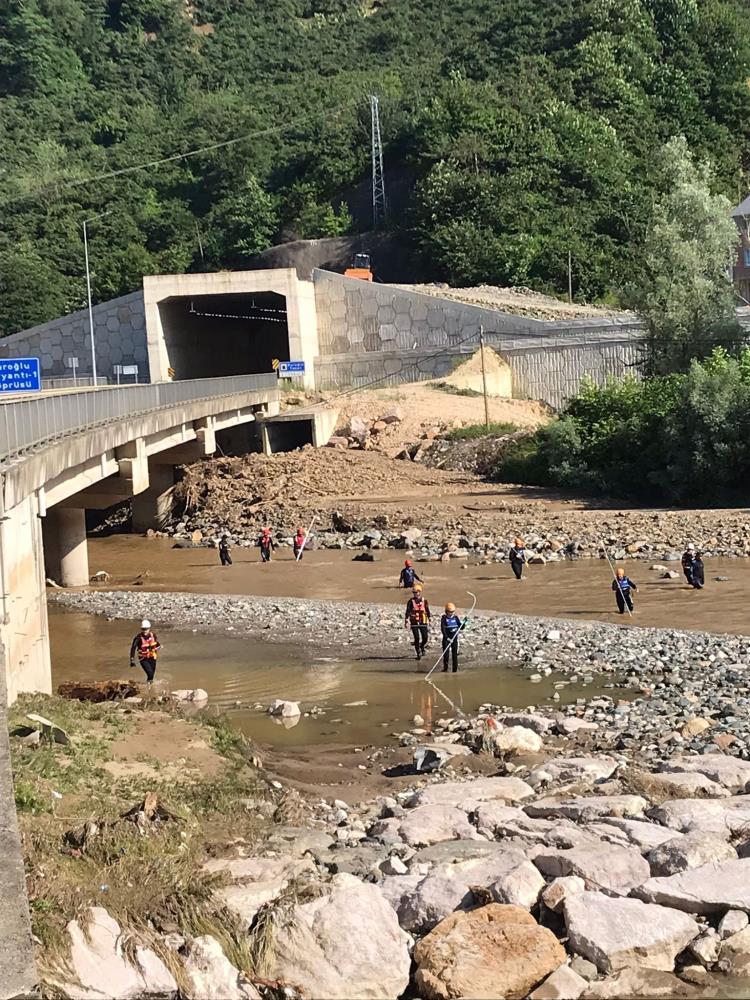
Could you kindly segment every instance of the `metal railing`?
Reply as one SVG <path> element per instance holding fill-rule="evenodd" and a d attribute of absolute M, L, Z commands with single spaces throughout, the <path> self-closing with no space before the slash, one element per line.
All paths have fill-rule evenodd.
<path fill-rule="evenodd" d="M 214 399 L 236 394 L 275 388 L 278 383 L 276 374 L 268 373 L 116 387 L 21 399 L 12 401 L 5 397 L 0 406 L 0 462 L 65 436 L 151 412 L 176 406 L 182 403 Z"/>

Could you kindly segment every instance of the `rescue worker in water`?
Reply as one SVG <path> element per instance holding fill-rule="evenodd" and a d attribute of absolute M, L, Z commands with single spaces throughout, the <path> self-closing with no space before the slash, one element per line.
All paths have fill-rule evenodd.
<path fill-rule="evenodd" d="M 411 627 L 416 655 L 416 659 L 420 661 L 424 654 L 428 640 L 431 615 L 429 604 L 423 596 L 421 583 L 415 583 L 412 592 L 412 596 L 407 603 L 405 614 L 405 628 Z"/>
<path fill-rule="evenodd" d="M 260 549 L 261 561 L 264 563 L 270 562 L 272 557 L 272 551 L 275 546 L 271 533 L 271 528 L 264 527 L 261 534 L 258 539 L 257 544 Z"/>
<path fill-rule="evenodd" d="M 618 567 L 616 571 L 616 579 L 612 581 L 612 589 L 615 593 L 618 609 L 620 614 L 624 614 L 626 606 L 632 614 L 634 610 L 632 592 L 637 592 L 637 585 L 625 575 L 625 571 L 622 567 Z"/>
<path fill-rule="evenodd" d="M 441 618 L 441 626 L 443 657 L 443 672 L 448 672 L 449 666 L 449 658 L 452 658 L 452 672 L 458 672 L 459 633 L 463 630 L 465 624 L 456 612 L 456 605 L 449 601 L 445 606 L 445 612 Z"/>
<path fill-rule="evenodd" d="M 409 559 L 405 559 L 404 567 L 401 571 L 399 581 L 399 587 L 406 589 L 412 588 L 415 582 L 422 582 L 416 571 L 413 567 L 413 562 Z"/>
<path fill-rule="evenodd" d="M 306 531 L 300 526 L 296 528 L 296 533 L 293 540 L 293 551 L 295 559 L 299 561 L 303 558 L 306 545 Z"/>
<path fill-rule="evenodd" d="M 150 621 L 144 619 L 141 624 L 141 631 L 137 633 L 132 642 L 130 652 L 130 664 L 131 668 L 135 666 L 136 654 L 146 675 L 148 686 L 152 685 L 156 669 L 158 651 L 162 648 L 156 635 L 152 630 Z"/>

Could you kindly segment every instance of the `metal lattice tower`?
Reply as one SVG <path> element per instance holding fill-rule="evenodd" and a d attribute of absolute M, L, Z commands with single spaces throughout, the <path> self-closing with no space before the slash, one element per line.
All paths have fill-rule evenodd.
<path fill-rule="evenodd" d="M 373 228 L 377 228 L 380 223 L 384 221 L 386 214 L 386 198 L 384 176 L 383 155 L 380 124 L 379 107 L 379 98 L 372 94 L 370 98 L 372 137 L 372 190 Z"/>

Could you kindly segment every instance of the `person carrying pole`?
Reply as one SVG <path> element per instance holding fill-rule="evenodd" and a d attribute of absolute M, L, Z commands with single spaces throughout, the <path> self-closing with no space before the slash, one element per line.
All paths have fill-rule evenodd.
<path fill-rule="evenodd" d="M 524 540 L 520 537 L 516 537 L 509 551 L 509 559 L 512 570 L 517 580 L 523 579 L 523 570 L 528 561 Z"/>
<path fill-rule="evenodd" d="M 232 565 L 231 549 L 228 537 L 225 533 L 221 538 L 219 542 L 218 548 L 220 560 L 222 566 Z"/>
<path fill-rule="evenodd" d="M 146 675 L 148 687 L 152 685 L 156 669 L 158 651 L 162 648 L 157 636 L 152 630 L 150 620 L 144 619 L 141 624 L 141 630 L 134 638 L 131 644 L 130 655 L 130 664 L 131 668 L 135 666 L 136 654 Z"/>
<path fill-rule="evenodd" d="M 293 541 L 293 549 L 295 560 L 300 561 L 303 557 L 304 550 L 306 542 L 306 533 L 303 527 L 298 526 Z"/>
<path fill-rule="evenodd" d="M 637 585 L 625 575 L 625 571 L 622 567 L 618 567 L 616 571 L 616 576 L 612 583 L 612 589 L 615 593 L 618 609 L 620 614 L 624 614 L 627 605 L 629 613 L 633 614 L 634 608 L 632 596 L 632 592 L 637 592 Z"/>
<path fill-rule="evenodd" d="M 465 624 L 458 615 L 456 611 L 456 605 L 452 602 L 448 602 L 445 606 L 445 612 L 441 618 L 441 628 L 443 655 L 442 659 L 443 665 L 443 672 L 448 672 L 449 666 L 449 659 L 452 658 L 452 672 L 458 672 L 459 634 L 463 629 Z"/>
<path fill-rule="evenodd" d="M 412 596 L 407 603 L 405 613 L 405 628 L 411 627 L 416 655 L 416 659 L 420 661 L 424 654 L 428 640 L 431 615 L 429 604 L 423 596 L 421 583 L 415 583 L 412 592 Z"/>
<path fill-rule="evenodd" d="M 399 587 L 406 589 L 412 588 L 415 582 L 422 582 L 416 571 L 413 567 L 413 562 L 409 559 L 405 559 L 404 567 L 401 571 L 399 579 Z"/>
<path fill-rule="evenodd" d="M 262 563 L 267 563 L 271 561 L 273 548 L 275 548 L 275 544 L 272 537 L 270 528 L 264 527 L 261 534 L 258 539 L 257 544 L 260 549 L 261 559 Z"/>

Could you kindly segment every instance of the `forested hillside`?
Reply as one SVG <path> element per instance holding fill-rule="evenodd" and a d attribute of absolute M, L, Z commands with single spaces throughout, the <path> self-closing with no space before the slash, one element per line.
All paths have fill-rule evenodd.
<path fill-rule="evenodd" d="M 102 300 L 138 287 L 143 273 L 240 266 L 274 242 L 339 234 L 370 226 L 365 214 L 339 207 L 369 172 L 369 93 L 380 94 L 389 174 L 416 178 L 409 201 L 389 222 L 431 262 L 433 278 L 461 282 L 525 283 L 548 291 L 567 287 L 567 251 L 573 252 L 578 297 L 614 299 L 625 282 L 635 279 L 656 185 L 655 154 L 671 135 L 684 134 L 693 153 L 712 161 L 720 189 L 735 202 L 746 192 L 750 152 L 750 10 L 742 0 L 240 0 L 0 0 L 0 333 L 7 334 L 84 304 L 82 220 L 108 211 L 91 226 L 95 296 Z M 247 139 L 184 159 L 130 172 L 128 167 L 243 136 Z"/>

